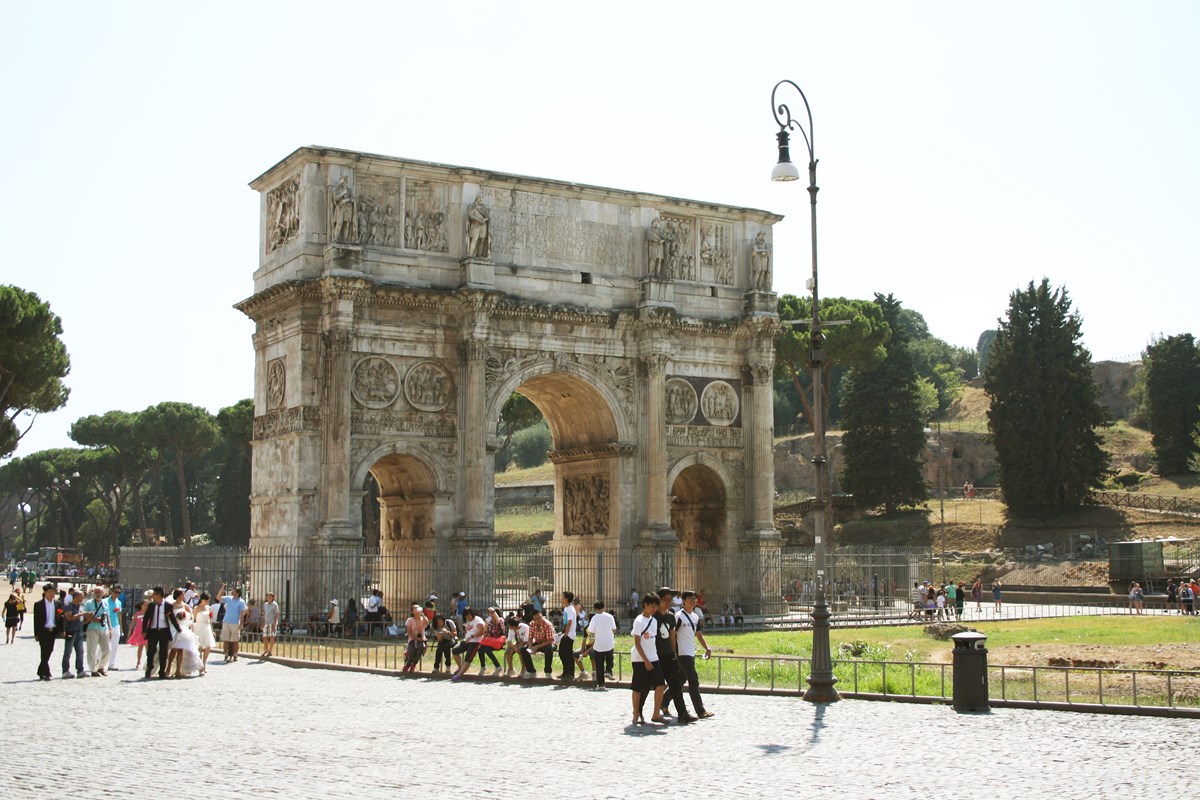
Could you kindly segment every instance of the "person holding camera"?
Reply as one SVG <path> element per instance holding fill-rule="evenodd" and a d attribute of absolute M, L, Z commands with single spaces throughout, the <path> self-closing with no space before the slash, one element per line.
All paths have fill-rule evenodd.
<path fill-rule="evenodd" d="M 108 606 L 104 596 L 104 588 L 96 585 L 92 591 L 94 596 L 83 605 L 88 669 L 93 677 L 107 675 L 107 667 L 110 654 L 110 640 L 108 628 Z"/>

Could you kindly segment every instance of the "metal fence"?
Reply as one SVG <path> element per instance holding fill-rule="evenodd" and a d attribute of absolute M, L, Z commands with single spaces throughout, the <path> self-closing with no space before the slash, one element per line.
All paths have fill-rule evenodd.
<path fill-rule="evenodd" d="M 677 543 L 624 549 L 600 544 L 559 543 L 515 546 L 490 541 L 466 544 L 419 542 L 370 550 L 354 545 L 305 548 L 267 547 L 122 548 L 120 564 L 123 584 L 140 589 L 177 586 L 188 580 L 213 595 L 224 585 L 241 587 L 245 597 L 261 600 L 267 591 L 275 592 L 288 624 L 300 625 L 325 613 L 335 598 L 345 611 L 377 589 L 394 617 L 404 618 L 407 606 L 436 594 L 442 608 L 461 591 L 472 605 L 513 610 L 537 591 L 552 601 L 569 589 L 588 605 L 600 600 L 619 614 L 628 614 L 631 589 L 642 593 L 667 585 L 702 592 L 705 607 L 715 614 L 727 609 L 743 617 L 786 617 L 810 602 L 815 588 L 812 548 L 770 546 L 697 550 Z M 904 608 L 912 582 L 932 573 L 932 553 L 926 548 L 847 547 L 832 549 L 827 558 L 828 591 L 837 611 L 864 607 L 882 611 Z"/>
<path fill-rule="evenodd" d="M 1200 498 L 1180 496 L 1169 496 L 1130 492 L 1110 491 L 1092 491 L 1091 500 L 1092 504 L 1191 516 L 1200 516 Z"/>
<path fill-rule="evenodd" d="M 990 704 L 1019 706 L 1074 707 L 1087 710 L 1112 709 L 1172 710 L 1182 714 L 1200 715 L 1200 671 L 1114 668 L 989 665 Z M 904 660 L 838 659 L 832 662 L 840 693 L 845 697 L 947 702 L 953 697 L 953 668 L 951 664 Z M 709 659 L 696 659 L 696 670 L 704 689 L 753 693 L 795 694 L 804 692 L 810 665 L 808 658 L 782 655 L 747 656 L 716 654 Z M 405 643 L 401 637 L 380 637 L 367 640 L 308 636 L 280 636 L 274 647 L 273 657 L 300 661 L 388 671 L 398 671 L 404 662 Z M 614 660 L 614 680 L 624 683 L 633 672 L 629 654 L 618 651 Z M 243 653 L 261 652 L 260 642 L 244 640 Z M 433 656 L 432 647 L 426 651 L 420 670 Z"/>

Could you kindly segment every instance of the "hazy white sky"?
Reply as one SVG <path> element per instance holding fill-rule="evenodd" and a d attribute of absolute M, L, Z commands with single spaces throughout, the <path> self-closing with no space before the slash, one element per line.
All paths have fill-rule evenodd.
<path fill-rule="evenodd" d="M 1153 335 L 1196 331 L 1200 159 L 1200 4 L 1192 2 L 824 3 L 626 3 L 598 3 L 84 3 L 8 3 L 0 7 L 0 77 L 7 190 L 0 197 L 0 280 L 38 292 L 63 319 L 72 365 L 67 408 L 39 419 L 16 453 L 71 444 L 65 431 L 81 415 L 181 399 L 216 409 L 252 394 L 252 324 L 230 306 L 249 295 L 257 256 L 257 195 L 245 184 L 300 145 L 317 144 L 767 209 L 789 215 L 776 229 L 776 290 L 799 293 L 809 272 L 807 198 L 803 185 L 769 183 L 775 154 L 769 90 L 783 77 L 800 83 L 812 104 L 820 185 L 819 230 L 822 294 L 862 297 L 889 291 L 926 316 L 935 335 L 968 347 L 1003 314 L 1010 291 L 1045 276 L 1068 288 L 1085 320 L 1085 342 L 1097 359 L 1132 359 Z"/>

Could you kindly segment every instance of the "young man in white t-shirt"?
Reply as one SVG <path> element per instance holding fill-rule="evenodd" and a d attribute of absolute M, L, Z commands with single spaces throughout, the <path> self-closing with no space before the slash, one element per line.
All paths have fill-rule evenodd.
<path fill-rule="evenodd" d="M 617 625 L 614 617 L 606 611 L 603 602 L 595 602 L 594 611 L 586 630 L 593 640 L 590 654 L 597 688 L 604 689 L 606 677 L 611 677 L 613 666 L 613 655 Z"/>
<path fill-rule="evenodd" d="M 578 616 L 573 604 L 575 597 L 573 593 L 565 590 L 562 594 L 562 628 L 558 649 L 562 670 L 559 680 L 569 682 L 575 680 L 574 640 L 578 632 Z"/>
<path fill-rule="evenodd" d="M 699 682 L 695 666 L 697 639 L 704 648 L 704 657 L 709 658 L 711 650 L 701 630 L 703 619 L 703 613 L 697 606 L 697 597 L 694 591 L 683 591 L 682 596 L 682 607 L 676 613 L 676 647 L 683 677 L 686 682 L 697 718 L 709 718 L 713 716 L 712 712 L 706 711 L 699 688 Z"/>
<path fill-rule="evenodd" d="M 645 719 L 641 716 L 642 698 L 652 690 L 654 695 L 652 722 L 663 723 L 662 704 L 665 680 L 658 659 L 657 648 L 658 626 L 655 616 L 659 607 L 659 599 L 654 593 L 647 593 L 642 600 L 642 614 L 634 619 L 631 631 L 633 642 L 631 653 L 632 669 L 631 684 L 632 694 L 633 724 L 643 724 Z"/>
<path fill-rule="evenodd" d="M 532 677 L 536 674 L 531 657 L 526 649 L 529 642 L 529 625 L 516 616 L 511 616 L 506 619 L 507 637 L 505 656 L 506 668 L 505 677 L 510 677 L 514 675 L 513 663 L 514 655 L 519 656 L 522 666 L 520 677 L 525 678 Z"/>

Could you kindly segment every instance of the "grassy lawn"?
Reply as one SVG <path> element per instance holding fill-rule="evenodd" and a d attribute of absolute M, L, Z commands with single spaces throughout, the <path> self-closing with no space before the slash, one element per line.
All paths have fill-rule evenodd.
<path fill-rule="evenodd" d="M 1053 701 L 1132 703 L 1135 692 L 1140 703 L 1200 705 L 1200 678 L 1175 675 L 1170 683 L 1162 676 L 1143 675 L 1136 679 L 1127 671 L 1010 667 L 1002 672 L 997 665 L 1007 663 L 1003 653 L 1030 652 L 1013 648 L 1035 648 L 1040 655 L 1059 652 L 1054 648 L 1084 645 L 1148 649 L 1163 645 L 1191 643 L 1197 639 L 1195 619 L 1145 616 L 1030 620 L 976 626 L 989 636 L 991 694 L 996 697 Z M 882 627 L 831 631 L 836 676 L 843 691 L 882 693 L 950 696 L 950 670 L 938 664 L 948 664 L 951 643 L 932 640 L 918 627 Z M 696 661 L 697 673 L 704 685 L 803 690 L 811 648 L 811 632 L 756 632 L 735 634 L 716 633 L 706 638 L 714 650 L 713 659 Z M 403 662 L 403 643 L 396 639 L 300 639 L 279 641 L 274 652 L 280 657 L 398 670 Z M 617 671 L 626 681 L 630 673 L 629 636 L 617 637 Z M 247 640 L 242 648 L 249 654 L 259 653 L 261 644 Z M 431 667 L 432 651 L 426 654 L 424 669 Z M 913 662 L 934 662 L 930 667 Z"/>
<path fill-rule="evenodd" d="M 539 510 L 520 513 L 504 513 L 498 510 L 494 518 L 494 525 L 496 533 L 500 535 L 511 533 L 527 534 L 554 530 L 554 512 Z"/>
<path fill-rule="evenodd" d="M 553 463 L 548 462 L 539 466 L 526 469 L 520 469 L 512 468 L 500 473 L 495 474 L 495 485 L 502 486 L 524 484 L 533 484 L 554 483 L 555 474 Z"/>

